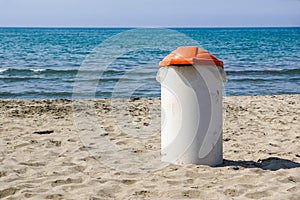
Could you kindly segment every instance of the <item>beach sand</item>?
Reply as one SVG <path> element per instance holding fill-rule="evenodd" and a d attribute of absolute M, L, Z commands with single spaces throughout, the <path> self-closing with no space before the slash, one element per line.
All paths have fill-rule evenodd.
<path fill-rule="evenodd" d="M 224 113 L 223 142 L 224 162 L 221 166 L 213 167 L 198 165 L 179 165 L 160 163 L 158 154 L 160 150 L 160 99 L 156 98 L 116 99 L 112 101 L 107 99 L 71 101 L 67 100 L 0 100 L 0 199 L 136 199 L 285 199 L 300 199 L 300 95 L 280 95 L 276 96 L 224 97 Z"/>

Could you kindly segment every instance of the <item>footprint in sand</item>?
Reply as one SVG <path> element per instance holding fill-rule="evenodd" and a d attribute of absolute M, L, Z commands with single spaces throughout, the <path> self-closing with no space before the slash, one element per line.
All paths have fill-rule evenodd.
<path fill-rule="evenodd" d="M 190 190 L 182 192 L 183 197 L 186 198 L 199 198 L 201 195 L 202 197 L 202 195 L 201 191 L 195 190 Z"/>
<path fill-rule="evenodd" d="M 136 181 L 137 180 L 124 179 L 120 181 L 122 182 L 121 183 L 128 185 L 134 184 Z"/>
<path fill-rule="evenodd" d="M 259 191 L 257 192 L 249 193 L 245 195 L 247 197 L 251 199 L 259 199 L 264 198 L 272 195 L 269 195 L 271 194 L 266 191 L 263 191 L 259 192 Z"/>
<path fill-rule="evenodd" d="M 52 199 L 59 200 L 63 199 L 63 195 L 61 194 L 51 194 L 49 195 L 48 195 L 44 198 L 47 199 Z"/>
<path fill-rule="evenodd" d="M 0 190 L 0 199 L 1 199 L 8 196 L 14 195 L 19 189 L 11 187 L 6 189 Z"/>
<path fill-rule="evenodd" d="M 1 171 L 0 172 L 0 178 L 6 176 L 7 174 L 7 172 Z"/>
<path fill-rule="evenodd" d="M 81 183 L 83 182 L 82 178 L 75 179 L 69 178 L 65 179 L 67 180 L 56 180 L 53 182 L 51 184 L 52 187 L 56 187 L 62 185 L 74 183 Z"/>

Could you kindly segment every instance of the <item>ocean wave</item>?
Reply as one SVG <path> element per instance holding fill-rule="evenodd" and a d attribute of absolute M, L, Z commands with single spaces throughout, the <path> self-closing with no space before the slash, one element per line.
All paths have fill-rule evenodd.
<path fill-rule="evenodd" d="M 263 70 L 228 70 L 228 71 L 225 69 L 227 75 L 251 75 L 255 74 L 272 75 L 285 75 L 300 74 L 300 68 L 295 68 L 293 69 L 286 69 L 270 70 L 271 69 Z"/>
<path fill-rule="evenodd" d="M 78 73 L 79 71 L 76 69 L 65 69 L 61 70 L 53 69 L 22 69 L 12 68 L 8 68 L 6 69 L 0 69 L 0 73 L 2 74 L 9 75 L 23 75 L 40 74 L 69 74 L 73 75 Z M 95 71 L 83 71 L 81 72 L 88 73 L 95 73 Z"/>
<path fill-rule="evenodd" d="M 0 69 L 0 73 L 6 73 L 4 74 L 9 73 L 7 74 L 14 73 L 21 73 L 19 74 L 24 73 L 49 73 L 53 72 L 56 73 L 54 72 L 61 73 L 70 73 L 79 71 L 77 70 L 62 70 L 46 69 L 25 69 L 11 68 L 7 68 L 5 69 Z"/>
<path fill-rule="evenodd" d="M 72 92 L 43 92 L 33 91 L 30 91 L 26 92 L 0 92 L 0 98 L 4 99 L 5 98 L 22 98 L 26 97 L 26 99 L 37 99 L 37 97 L 49 98 L 50 99 L 64 98 L 68 99 L 72 98 Z"/>
<path fill-rule="evenodd" d="M 132 77 L 128 76 L 129 77 L 125 77 L 119 76 L 121 77 L 106 77 L 92 78 L 84 79 L 84 77 L 75 79 L 73 80 L 66 80 L 66 82 L 97 82 L 101 83 L 110 82 L 141 82 L 145 83 L 145 82 L 149 83 L 150 82 L 155 82 L 156 84 L 156 80 L 155 76 L 151 78 L 149 78 L 137 79 L 136 77 Z"/>
<path fill-rule="evenodd" d="M 291 80 L 289 77 L 288 79 L 282 78 L 271 78 L 273 79 L 267 78 L 254 78 L 248 77 L 246 78 L 237 78 L 229 79 L 229 81 L 240 82 L 267 82 L 282 81 Z"/>
<path fill-rule="evenodd" d="M 61 69 L 63 70 L 55 69 L 22 69 L 12 68 L 8 68 L 6 69 L 0 69 L 0 73 L 6 75 L 20 75 L 18 76 L 27 75 L 36 75 L 40 74 L 41 75 L 45 74 L 50 75 L 55 75 L 59 74 L 84 76 L 85 75 L 89 75 L 97 76 L 102 75 L 107 76 L 105 75 L 112 76 L 120 76 L 125 74 L 129 72 L 134 73 L 137 75 L 143 75 L 151 73 L 146 71 L 144 72 L 132 72 L 127 70 L 121 69 L 105 69 L 107 70 L 99 69 L 94 69 L 96 70 L 88 69 Z"/>
<path fill-rule="evenodd" d="M 38 77 L 2 77 L 1 76 L 0 81 L 7 82 L 15 82 L 22 81 L 20 82 L 24 81 L 35 80 L 42 79 Z"/>

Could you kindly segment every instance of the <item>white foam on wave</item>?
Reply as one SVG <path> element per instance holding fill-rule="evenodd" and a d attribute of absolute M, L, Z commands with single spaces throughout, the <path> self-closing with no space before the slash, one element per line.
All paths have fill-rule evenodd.
<path fill-rule="evenodd" d="M 37 72 L 42 72 L 47 70 L 45 69 L 30 69 L 30 71 Z"/>
<path fill-rule="evenodd" d="M 9 69 L 0 69 L 0 73 L 2 73 L 8 70 Z"/>

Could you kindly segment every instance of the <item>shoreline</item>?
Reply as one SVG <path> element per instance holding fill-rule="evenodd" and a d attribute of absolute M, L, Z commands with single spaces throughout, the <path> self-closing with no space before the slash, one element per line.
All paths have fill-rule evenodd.
<path fill-rule="evenodd" d="M 0 198 L 23 199 L 71 199 L 75 197 L 79 199 L 210 199 L 300 199 L 300 194 L 300 117 L 300 94 L 292 95 L 240 96 L 227 96 L 223 98 L 223 146 L 224 160 L 223 164 L 217 167 L 211 167 L 199 165 L 176 165 L 172 164 L 161 167 L 155 164 L 145 166 L 155 159 L 148 152 L 160 152 L 160 98 L 70 100 L 64 99 L 51 100 L 47 99 L 34 100 L 6 99 L 0 99 Z M 88 130 L 99 133 L 89 125 L 85 125 L 83 130 L 78 130 L 77 124 L 84 124 L 81 116 L 89 117 L 91 123 L 98 122 L 102 132 L 89 140 L 85 140 L 81 131 Z M 110 151 L 97 146 L 96 137 L 106 139 L 120 149 L 116 151 Z M 92 106 L 92 110 L 87 109 L 87 105 Z M 143 138 L 138 133 L 145 134 Z M 77 102 L 73 110 L 74 101 Z M 139 160 L 134 161 L 133 156 Z"/>
<path fill-rule="evenodd" d="M 110 98 L 108 97 L 104 98 L 100 97 L 98 98 L 94 97 L 96 98 L 82 98 L 78 99 L 66 98 L 0 98 L 0 101 L 7 101 L 11 100 L 22 101 L 43 101 L 47 100 L 52 101 L 68 101 L 85 100 L 101 100 L 120 99 L 159 99 L 162 97 L 139 97 L 121 98 Z M 237 95 L 223 96 L 223 100 L 229 98 L 242 97 L 240 98 L 247 97 L 271 97 L 290 96 L 300 96 L 300 94 L 296 93 L 292 93 L 290 94 L 275 94 L 257 95 Z"/>

